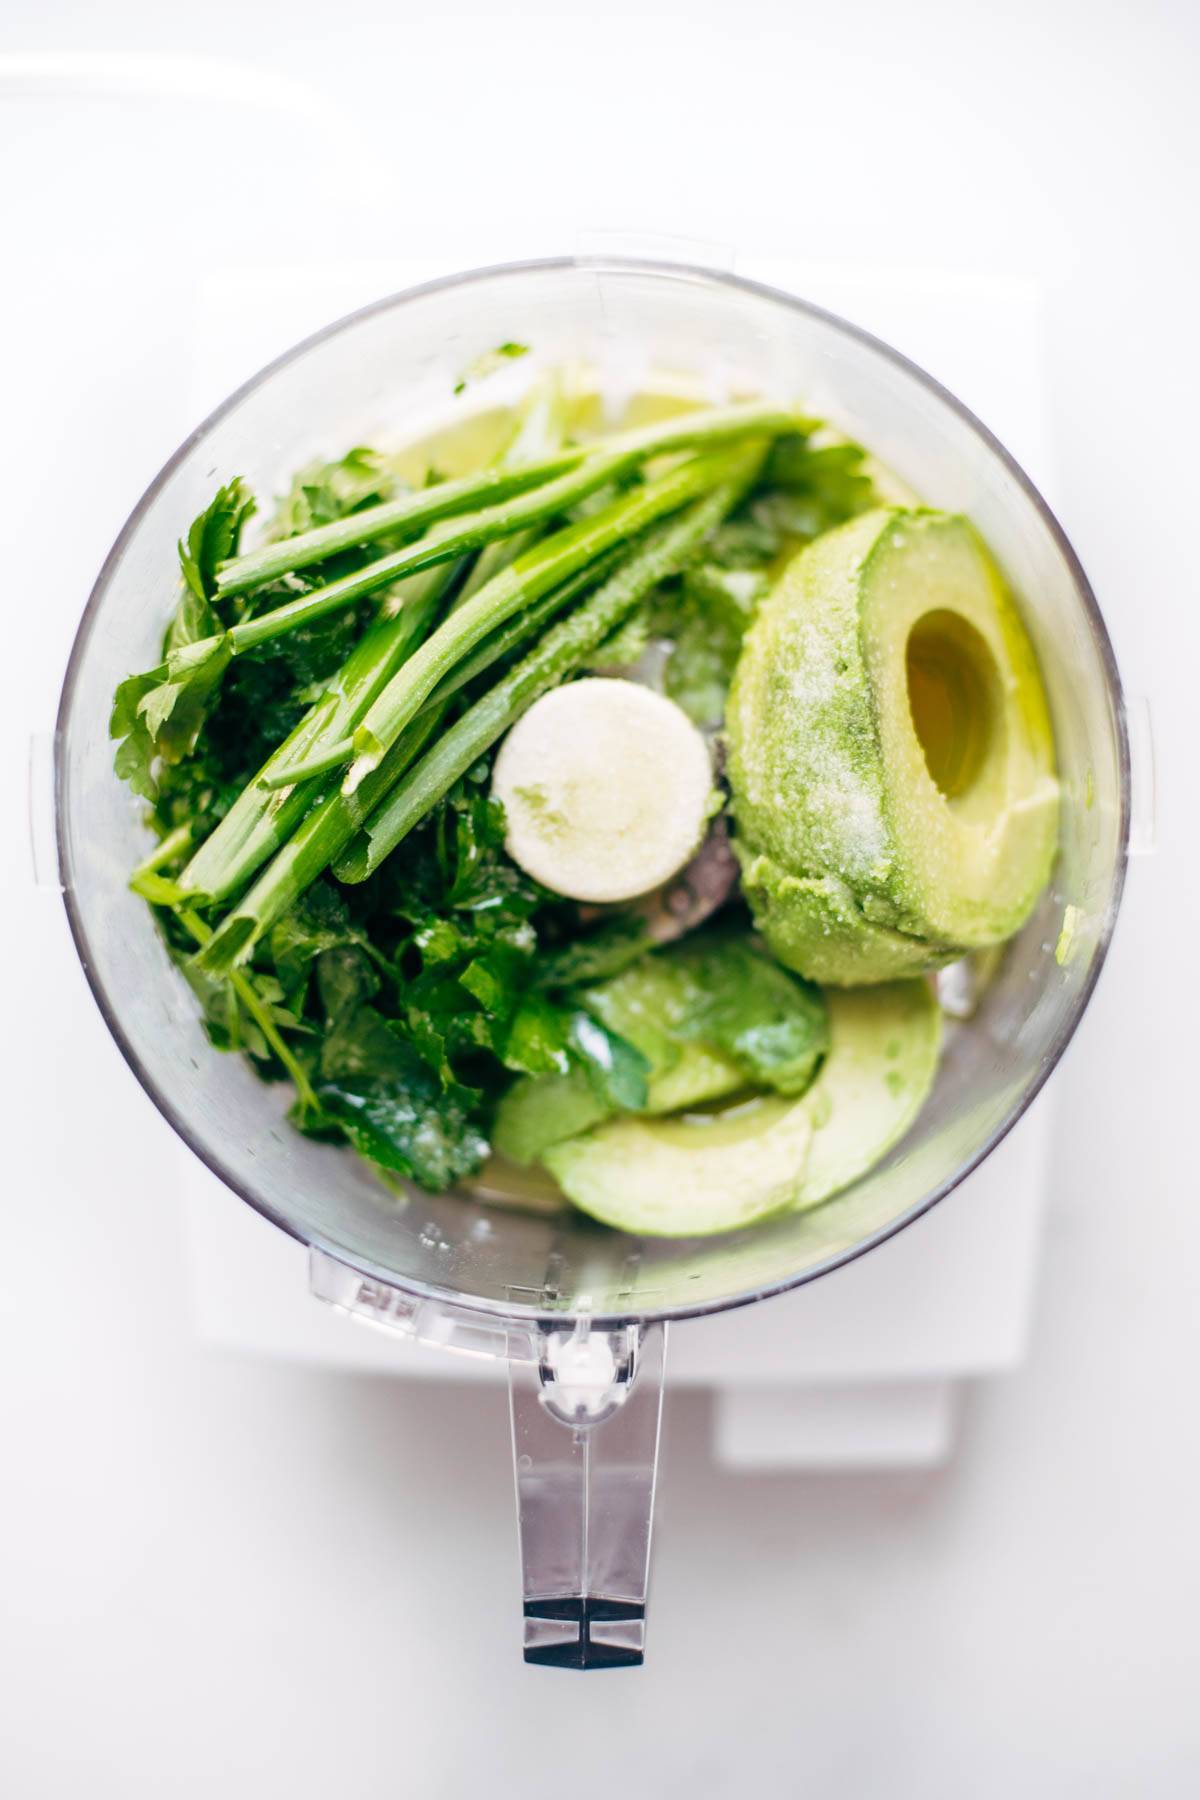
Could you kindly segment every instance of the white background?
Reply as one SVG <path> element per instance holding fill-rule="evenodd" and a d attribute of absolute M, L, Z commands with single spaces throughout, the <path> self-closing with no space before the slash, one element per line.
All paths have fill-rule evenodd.
<path fill-rule="evenodd" d="M 1197 1661 L 1200 1291 L 1195 973 L 1187 958 L 1200 924 L 1193 719 L 1200 622 L 1194 551 L 1199 23 L 1190 4 L 888 4 L 497 10 L 343 4 L 49 5 L 10 0 L 0 25 L 3 430 L 1 434 L 3 872 L 10 894 L 2 1058 L 10 1253 L 0 1273 L 0 1788 L 16 1800 L 162 1800 L 379 1791 L 445 1798 L 560 1786 L 585 1800 L 619 1791 L 731 1797 L 752 1790 L 868 1800 L 1192 1796 L 1200 1785 Z M 190 425 L 181 320 L 208 265 L 444 255 L 468 234 L 484 257 L 564 250 L 600 228 L 675 234 L 768 257 L 1032 278 L 1044 293 L 1045 387 L 1060 513 L 1098 589 L 1130 687 L 1151 697 L 1159 761 L 1159 853 L 1135 866 L 1112 962 L 1061 1074 L 1048 1225 L 1031 1353 L 1023 1371 L 973 1397 L 955 1461 L 937 1476 L 743 1479 L 712 1467 L 704 1396 L 670 1402 L 662 1530 L 646 1669 L 588 1679 L 522 1668 L 515 1649 L 513 1540 L 504 1417 L 490 1389 L 458 1392 L 225 1359 L 193 1342 L 170 1136 L 120 1065 L 62 950 L 57 899 L 25 894 L 23 744 L 52 721 L 58 678 L 82 596 L 133 499 Z M 269 75 L 267 116 L 243 104 L 233 63 Z M 69 59 L 134 51 L 163 61 L 87 67 Z"/>

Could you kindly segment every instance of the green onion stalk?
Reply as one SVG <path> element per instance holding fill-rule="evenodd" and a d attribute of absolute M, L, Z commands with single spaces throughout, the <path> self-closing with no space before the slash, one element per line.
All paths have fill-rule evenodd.
<path fill-rule="evenodd" d="M 707 535 L 743 495 L 762 467 L 761 445 L 746 445 L 696 458 L 622 496 L 592 516 L 551 535 L 503 570 L 456 612 L 452 613 L 406 662 L 366 714 L 356 740 L 360 752 L 341 787 L 326 793 L 198 952 L 197 965 L 212 976 L 227 976 L 308 887 L 344 852 L 441 723 L 445 706 L 425 704 L 477 646 L 515 615 L 561 584 L 577 577 L 618 546 L 643 535 L 600 589 L 547 635 L 555 641 L 544 667 L 546 685 L 552 685 L 584 660 L 661 580 L 684 566 Z M 537 683 L 526 676 L 513 688 L 514 671 L 498 685 L 504 697 L 486 713 L 488 731 L 500 732 L 534 696 Z M 466 736 L 457 738 L 421 791 L 431 794 L 464 751 Z M 684 516 L 655 532 L 648 528 L 686 506 Z M 566 636 L 576 617 L 587 621 Z M 544 644 L 530 653 L 529 663 L 541 655 Z"/>

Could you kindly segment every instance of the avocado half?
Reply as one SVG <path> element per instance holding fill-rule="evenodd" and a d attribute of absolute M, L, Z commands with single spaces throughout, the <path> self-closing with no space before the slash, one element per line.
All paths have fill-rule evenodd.
<path fill-rule="evenodd" d="M 872 983 L 941 966 L 970 950 L 1005 941 L 1024 923 L 1048 879 L 1057 843 L 1058 799 L 1052 728 L 1034 650 L 998 569 L 970 524 L 960 516 L 925 510 L 879 509 L 824 535 L 792 559 L 745 638 L 727 710 L 728 771 L 743 887 L 768 946 L 782 963 L 817 981 L 841 985 Z"/>
<path fill-rule="evenodd" d="M 914 980 L 828 994 L 830 1045 L 816 1080 L 799 1101 L 764 1095 L 715 1113 L 659 1118 L 638 1116 L 616 1119 L 544 1150 L 542 1161 L 578 1208 L 614 1227 L 646 1236 L 683 1237 L 730 1231 L 777 1211 L 815 1207 L 863 1175 L 906 1133 L 926 1099 L 937 1070 L 942 1017 L 929 984 Z"/>

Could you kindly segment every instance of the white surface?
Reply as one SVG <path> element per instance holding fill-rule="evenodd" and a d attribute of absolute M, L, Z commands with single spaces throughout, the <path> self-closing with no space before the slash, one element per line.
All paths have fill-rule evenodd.
<path fill-rule="evenodd" d="M 957 1395 L 956 1384 L 946 1381 L 829 1384 L 820 1388 L 790 1387 L 747 1388 L 716 1394 L 714 1402 L 714 1450 L 721 1464 L 734 1471 L 847 1470 L 930 1467 L 943 1463 L 952 1446 Z"/>
<path fill-rule="evenodd" d="M 851 1800 L 1190 1800 L 1200 1782 L 1195 1660 L 1199 1211 L 1194 1167 L 1197 987 L 1185 951 L 1198 927 L 1194 722 L 1200 617 L 1188 518 L 1198 405 L 1194 207 L 1200 26 L 1180 0 L 1019 0 L 999 11 L 949 4 L 644 9 L 484 11 L 343 5 L 161 7 L 13 0 L 4 35 L 23 49 L 151 48 L 240 57 L 314 84 L 324 101 L 302 126 L 282 112 L 205 129 L 194 103 L 83 102 L 84 150 L 47 114 L 3 97 L 5 422 L 6 656 L 0 660 L 5 880 L 22 895 L 20 747 L 49 716 L 78 605 L 130 501 L 191 423 L 181 378 L 182 312 L 205 254 L 287 265 L 306 242 L 331 259 L 439 253 L 450 220 L 491 232 L 499 254 L 568 245 L 578 222 L 659 228 L 837 262 L 1019 271 L 1044 285 L 1047 394 L 1061 514 L 1098 589 L 1132 687 L 1152 693 L 1161 777 L 1159 857 L 1135 867 L 1111 966 L 1060 1075 L 1048 1229 L 1029 1362 L 968 1399 L 960 1454 L 936 1475 L 736 1479 L 712 1467 L 707 1403 L 685 1392 L 668 1405 L 663 1513 L 647 1668 L 596 1683 L 520 1667 L 506 1424 L 491 1392 L 439 1390 L 226 1357 L 193 1341 L 175 1145 L 119 1061 L 65 951 L 58 900 L 36 895 L 8 916 L 3 1074 L 10 1156 L 0 1300 L 1 1786 L 19 1800 L 204 1800 L 374 1791 L 453 1800 L 561 1781 L 583 1800 L 644 1788 L 672 1799 L 776 1791 Z M 54 1076 L 65 1043 L 92 1079 Z"/>

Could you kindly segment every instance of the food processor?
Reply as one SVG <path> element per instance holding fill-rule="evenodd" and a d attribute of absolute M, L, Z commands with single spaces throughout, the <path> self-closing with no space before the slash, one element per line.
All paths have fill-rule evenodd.
<path fill-rule="evenodd" d="M 859 329 L 784 293 L 709 269 L 593 255 L 495 267 L 428 284 L 361 310 L 297 346 L 246 384 L 190 436 L 151 486 L 113 548 L 86 608 L 66 676 L 55 741 L 58 857 L 70 927 L 96 1000 L 127 1061 L 159 1109 L 207 1166 L 260 1213 L 309 1247 L 313 1293 L 347 1313 L 449 1350 L 508 1360 L 523 1582 L 524 1654 L 528 1662 L 590 1669 L 641 1662 L 667 1333 L 670 1322 L 747 1304 L 815 1279 L 879 1244 L 941 1199 L 986 1156 L 1031 1102 L 1065 1048 L 1095 985 L 1119 906 L 1129 833 L 1129 760 L 1120 682 L 1098 607 L 1070 546 L 1033 486 L 977 420 L 914 365 Z M 501 380 L 524 385 L 542 368 L 585 363 L 617 409 L 652 376 L 700 385 L 712 401 L 755 392 L 796 402 L 858 440 L 927 504 L 968 514 L 1007 573 L 1035 642 L 1053 715 L 1062 790 L 1060 849 L 1051 884 L 967 1019 L 952 1025 L 934 1090 L 914 1128 L 881 1165 L 825 1205 L 713 1239 L 647 1241 L 604 1229 L 576 1213 L 502 1209 L 469 1192 L 392 1194 L 352 1155 L 301 1137 L 285 1120 L 291 1094 L 208 1044 L 193 997 L 127 877 L 146 849 L 139 807 L 113 773 L 107 723 L 113 689 L 130 670 L 154 663 L 172 600 L 176 541 L 221 481 L 239 473 L 260 496 L 282 490 L 297 465 L 357 443 L 416 436 L 478 400 L 461 376 L 499 342 L 530 346 Z"/>

